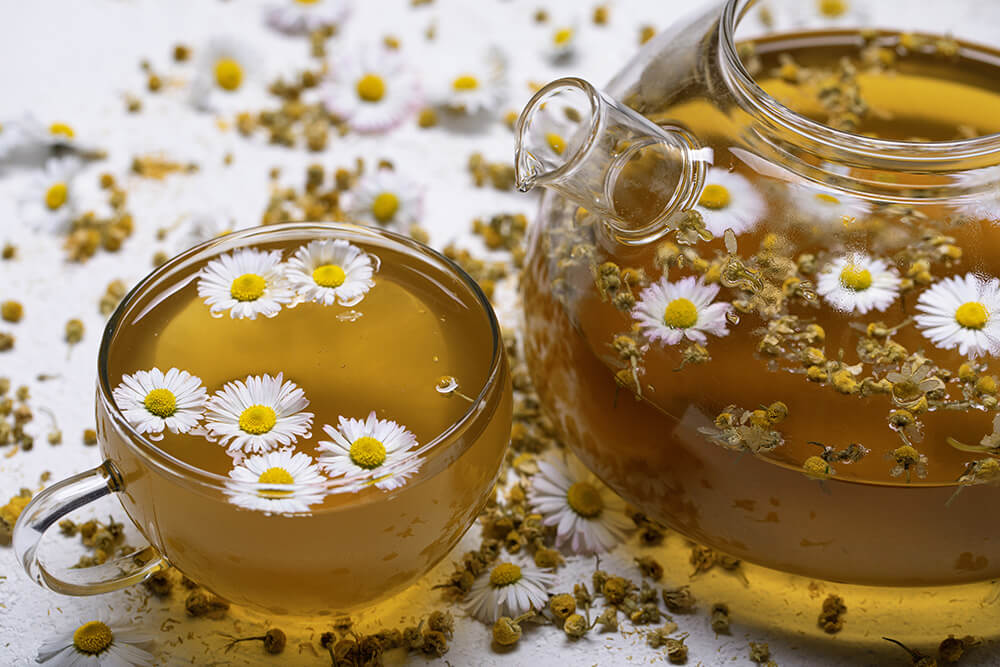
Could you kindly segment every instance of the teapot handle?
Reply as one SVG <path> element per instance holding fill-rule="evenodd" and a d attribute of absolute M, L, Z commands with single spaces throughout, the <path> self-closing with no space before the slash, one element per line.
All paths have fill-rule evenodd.
<path fill-rule="evenodd" d="M 53 566 L 45 563 L 44 548 L 39 549 L 43 536 L 65 516 L 73 511 L 124 488 L 121 475 L 110 461 L 105 461 L 102 465 L 53 484 L 37 494 L 20 514 L 13 531 L 12 540 L 15 553 L 29 577 L 44 588 L 67 595 L 88 595 L 108 592 L 137 583 L 150 574 L 166 566 L 166 562 L 156 549 L 149 544 L 128 555 L 109 560 L 101 565 L 84 568 L 72 568 Z"/>

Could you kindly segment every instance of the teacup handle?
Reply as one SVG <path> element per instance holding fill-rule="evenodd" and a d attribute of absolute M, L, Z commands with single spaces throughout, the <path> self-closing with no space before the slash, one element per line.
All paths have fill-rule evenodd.
<path fill-rule="evenodd" d="M 124 488 L 121 475 L 110 461 L 106 461 L 100 466 L 73 476 L 48 487 L 36 495 L 20 514 L 13 531 L 12 540 L 15 553 L 28 575 L 43 587 L 66 595 L 87 595 L 103 593 L 129 586 L 140 581 L 150 574 L 166 566 L 166 562 L 156 549 L 149 544 L 133 553 L 107 561 L 101 565 L 79 569 L 47 566 L 38 548 L 43 535 L 69 513 L 105 496 Z"/>

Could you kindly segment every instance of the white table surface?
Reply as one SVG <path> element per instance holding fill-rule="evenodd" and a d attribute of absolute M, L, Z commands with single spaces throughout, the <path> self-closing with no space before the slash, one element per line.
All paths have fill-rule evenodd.
<path fill-rule="evenodd" d="M 0 460 L 0 495 L 4 502 L 22 486 L 37 488 L 43 470 L 55 480 L 98 464 L 98 451 L 81 445 L 80 432 L 93 425 L 93 392 L 98 344 L 104 321 L 96 306 L 108 282 L 117 278 L 132 284 L 149 270 L 152 253 L 172 245 L 155 241 L 155 230 L 186 214 L 224 210 L 246 227 L 259 221 L 266 199 L 269 167 L 283 166 L 283 177 L 298 185 L 307 164 L 318 161 L 328 166 L 348 165 L 359 155 L 370 161 L 384 156 L 425 187 L 424 222 L 438 248 L 454 239 L 478 248 L 468 229 L 472 218 L 504 211 L 533 213 L 535 197 L 472 187 L 465 166 L 469 153 L 481 150 L 490 160 L 511 160 L 514 137 L 499 121 L 474 131 L 419 130 L 412 121 L 386 136 L 333 138 L 323 155 L 274 147 L 218 129 L 212 115 L 193 112 L 180 89 L 153 96 L 145 93 L 139 61 L 148 57 L 159 72 L 171 70 L 171 47 L 180 41 L 196 48 L 215 34 L 240 34 L 264 52 L 270 70 L 292 72 L 308 63 L 306 40 L 283 38 L 262 25 L 262 4 L 248 1 L 157 0 L 5 0 L 0 7 L 0 122 L 29 110 L 42 120 L 66 119 L 81 135 L 108 150 L 108 159 L 91 167 L 91 181 L 108 169 L 126 181 L 137 229 L 120 254 L 101 253 L 85 264 L 66 263 L 57 237 L 33 232 L 20 222 L 15 204 L 30 174 L 26 168 L 0 170 L 0 240 L 19 245 L 19 261 L 0 264 L 0 301 L 13 297 L 25 304 L 26 318 L 19 325 L 0 324 L 18 337 L 15 351 L 0 354 L 0 375 L 31 386 L 37 416 L 31 427 L 37 442 L 35 450 Z M 589 20 L 593 2 L 436 0 L 430 7 L 412 10 L 407 0 L 356 0 L 354 14 L 329 46 L 348 49 L 395 34 L 429 89 L 441 75 L 441 58 L 463 58 L 494 42 L 507 53 L 512 94 L 506 108 L 519 109 L 530 95 L 528 84 L 572 73 L 600 83 L 610 78 L 635 50 L 640 25 L 664 26 L 702 0 L 610 0 L 611 25 L 596 28 Z M 128 614 L 143 596 L 140 589 L 89 598 L 70 598 L 43 591 L 25 578 L 9 547 L 0 547 L 0 665 L 32 663 L 37 646 L 45 637 L 71 629 L 100 608 Z M 502 654 L 490 651 L 488 629 L 456 611 L 459 626 L 446 661 L 452 665 L 631 665 L 663 662 L 662 652 L 646 647 L 644 637 L 634 633 L 604 633 L 572 644 L 551 627 L 529 631 L 516 651 Z M 168 619 L 181 620 L 152 649 L 164 664 L 326 664 L 298 645 L 308 641 L 308 633 L 293 634 L 280 661 L 248 646 L 224 655 L 222 632 L 247 635 L 263 621 L 236 611 L 226 620 L 185 619 L 181 599 L 151 604 L 143 622 L 155 630 Z M 799 642 L 736 625 L 730 637 L 715 637 L 704 613 L 678 619 L 691 647 L 691 665 L 749 664 L 746 640 L 767 640 L 779 665 L 885 664 L 882 659 L 833 648 L 837 644 Z M 582 47 L 576 59 L 555 67 L 540 56 L 543 37 L 530 18 L 538 6 L 548 7 L 555 16 L 578 16 Z M 198 175 L 173 176 L 162 182 L 125 177 L 132 155 L 154 152 L 202 165 Z M 420 615 L 443 605 L 427 590 L 450 570 L 448 559 L 397 602 L 397 617 Z M 603 559 L 602 568 L 634 576 L 635 546 L 625 545 Z M 88 333 L 67 359 L 61 331 L 71 316 L 83 319 Z M 45 443 L 47 421 L 36 409 L 43 405 L 57 411 L 65 442 L 56 448 Z M 560 582 L 569 582 L 594 568 L 591 560 L 583 558 L 561 571 Z M 123 93 L 138 93 L 145 104 L 141 114 L 126 115 Z M 964 665 L 1000 663 L 1000 653 L 983 649 Z M 438 40 L 427 44 L 422 33 L 433 20 L 437 26 Z M 38 373 L 60 374 L 57 380 L 36 382 Z M 231 151 L 235 163 L 224 168 L 223 156 Z M 469 535 L 456 553 L 475 543 Z"/>

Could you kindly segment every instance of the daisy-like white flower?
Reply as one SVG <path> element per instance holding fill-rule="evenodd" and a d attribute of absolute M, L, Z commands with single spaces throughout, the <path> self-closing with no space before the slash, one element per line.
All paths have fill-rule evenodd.
<path fill-rule="evenodd" d="M 720 337 L 728 334 L 726 315 L 731 306 L 726 302 L 712 303 L 719 292 L 719 285 L 705 285 L 700 278 L 688 277 L 672 284 L 665 277 L 641 291 L 639 301 L 631 313 L 647 337 L 655 341 L 661 341 L 668 345 L 674 345 L 686 339 L 703 345 L 707 343 L 707 333 Z"/>
<path fill-rule="evenodd" d="M 857 252 L 835 259 L 818 275 L 817 290 L 836 310 L 865 314 L 873 310 L 882 312 L 891 305 L 898 296 L 901 281 L 897 271 L 884 260 L 871 258 Z"/>
<path fill-rule="evenodd" d="M 823 27 L 848 27 L 859 28 L 865 26 L 869 21 L 869 14 L 866 10 L 866 3 L 860 0 L 812 0 L 815 13 Z"/>
<path fill-rule="evenodd" d="M 379 169 L 362 178 L 355 187 L 349 207 L 351 217 L 363 223 L 390 227 L 403 231 L 407 230 L 412 223 L 418 222 L 422 205 L 422 194 L 420 186 L 393 170 L 387 169 Z"/>
<path fill-rule="evenodd" d="M 265 17 L 268 24 L 276 30 L 289 34 L 307 34 L 319 30 L 333 28 L 341 25 L 350 13 L 351 7 L 349 0 L 283 0 L 278 4 L 270 5 L 266 10 Z"/>
<path fill-rule="evenodd" d="M 575 53 L 578 43 L 578 21 L 574 20 L 556 22 L 546 26 L 546 39 L 544 51 L 551 60 L 563 60 L 569 58 Z"/>
<path fill-rule="evenodd" d="M 74 179 L 81 166 L 79 159 L 71 156 L 54 158 L 47 161 L 42 172 L 33 176 L 29 186 L 19 202 L 21 213 L 25 222 L 37 228 L 53 231 L 58 231 L 64 228 L 74 216 L 76 209 L 73 184 Z"/>
<path fill-rule="evenodd" d="M 232 452 L 265 452 L 278 447 L 294 443 L 300 437 L 309 439 L 314 414 L 302 411 L 310 404 L 303 390 L 290 381 L 284 381 L 282 372 L 277 375 L 250 376 L 245 379 L 230 382 L 208 400 L 206 407 L 205 425 L 209 433 Z"/>
<path fill-rule="evenodd" d="M 398 54 L 385 48 L 364 48 L 352 54 L 347 54 L 333 65 L 329 80 L 322 91 L 324 105 L 330 113 L 345 120 L 352 129 L 359 132 L 381 132 L 397 125 L 415 110 L 419 100 L 417 81 Z"/>
<path fill-rule="evenodd" d="M 917 304 L 916 326 L 937 346 L 944 349 L 958 348 L 960 354 L 974 357 L 986 354 L 993 355 L 1000 353 L 1000 281 L 996 278 L 984 279 L 970 273 L 963 276 L 953 276 L 939 281 L 920 295 Z"/>
<path fill-rule="evenodd" d="M 144 667 L 154 665 L 153 655 L 139 647 L 152 642 L 152 634 L 144 632 L 136 626 L 116 623 L 102 614 L 97 620 L 82 621 L 74 631 L 62 634 L 42 643 L 37 652 L 36 661 L 52 667 L 120 667 L 131 665 Z"/>
<path fill-rule="evenodd" d="M 4 159 L 11 153 L 18 149 L 23 144 L 23 135 L 17 126 L 16 121 L 0 121 L 0 160 Z"/>
<path fill-rule="evenodd" d="M 195 71 L 190 88 L 191 103 L 201 110 L 230 110 L 249 102 L 248 94 L 259 90 L 259 82 L 262 78 L 262 65 L 258 54 L 250 45 L 232 37 L 217 37 L 212 39 L 199 51 L 195 65 Z"/>
<path fill-rule="evenodd" d="M 483 111 L 490 111 L 498 109 L 506 97 L 506 58 L 499 48 L 491 47 L 479 61 L 466 65 L 449 80 L 443 95 L 444 105 L 452 110 L 473 115 Z"/>
<path fill-rule="evenodd" d="M 292 299 L 292 291 L 288 286 L 281 263 L 282 253 L 278 251 L 261 251 L 245 248 L 221 256 L 209 262 L 200 272 L 197 288 L 199 295 L 211 309 L 213 315 L 220 316 L 227 310 L 233 319 L 255 319 L 257 315 L 272 317 L 278 314 L 283 304 L 288 304 Z"/>
<path fill-rule="evenodd" d="M 15 149 L 25 146 L 39 146 L 47 148 L 60 148 L 69 149 L 77 152 L 90 154 L 100 152 L 99 147 L 82 141 L 73 126 L 63 121 L 56 121 L 45 124 L 29 113 L 5 125 L 11 132 L 10 136 L 15 145 L 11 148 Z"/>
<path fill-rule="evenodd" d="M 233 503 L 241 507 L 273 514 L 306 513 L 311 506 L 323 501 L 325 478 L 308 455 L 288 449 L 269 452 L 251 456 L 231 470 L 229 475 L 233 482 L 227 482 L 227 494 Z"/>
<path fill-rule="evenodd" d="M 192 215 L 178 235 L 174 247 L 176 255 L 202 243 L 227 233 L 233 230 L 233 221 L 228 214 L 217 211 L 202 211 Z"/>
<path fill-rule="evenodd" d="M 114 401 L 128 422 L 133 425 L 140 434 L 148 433 L 156 439 L 166 428 L 175 433 L 185 433 L 196 427 L 202 416 L 207 398 L 207 392 L 200 379 L 184 370 L 173 368 L 164 373 L 157 367 L 147 371 L 143 370 L 122 377 L 122 381 L 113 391 Z"/>
<path fill-rule="evenodd" d="M 384 490 L 390 490 L 402 486 L 408 477 L 415 473 L 423 463 L 412 454 L 418 443 L 416 437 L 405 427 L 390 420 L 379 420 L 373 410 L 365 420 L 341 417 L 337 428 L 325 424 L 323 430 L 330 439 L 318 442 L 319 465 L 333 477 L 343 477 L 346 481 L 356 483 L 355 487 L 371 485 Z"/>
<path fill-rule="evenodd" d="M 286 276 L 297 297 L 303 300 L 321 303 L 328 306 L 338 302 L 346 307 L 356 305 L 375 284 L 372 278 L 378 262 L 373 262 L 372 257 L 346 240 L 333 240 L 317 240 L 299 248 L 287 264 Z"/>
<path fill-rule="evenodd" d="M 847 227 L 857 220 L 866 216 L 871 210 L 871 206 L 866 202 L 854 196 L 824 188 L 797 185 L 790 187 L 789 194 L 792 208 L 805 223 L 824 227 L 839 225 Z"/>
<path fill-rule="evenodd" d="M 469 612 L 480 621 L 491 624 L 502 616 L 515 618 L 533 609 L 542 610 L 548 602 L 548 590 L 555 582 L 555 574 L 541 570 L 532 564 L 519 562 L 501 561 L 474 583 L 469 593 Z"/>
<path fill-rule="evenodd" d="M 732 229 L 735 235 L 739 235 L 752 230 L 766 213 L 766 203 L 763 197 L 745 177 L 721 168 L 708 169 L 704 187 L 694 208 L 701 214 L 707 229 L 717 238 L 722 237 L 727 229 Z"/>
<path fill-rule="evenodd" d="M 587 554 L 606 552 L 623 540 L 626 531 L 632 523 L 625 514 L 625 503 L 601 482 L 575 458 L 559 457 L 552 459 L 538 461 L 539 472 L 533 477 L 528 495 L 529 502 L 543 517 L 544 525 L 557 527 L 556 543 L 560 546 L 567 545 L 576 553 Z"/>

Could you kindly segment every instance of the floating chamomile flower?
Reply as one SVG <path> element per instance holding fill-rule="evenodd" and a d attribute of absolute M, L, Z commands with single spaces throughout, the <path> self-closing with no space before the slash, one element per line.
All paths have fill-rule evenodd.
<path fill-rule="evenodd" d="M 42 172 L 33 176 L 28 187 L 19 202 L 20 211 L 25 222 L 36 228 L 54 232 L 64 229 L 73 217 L 76 209 L 76 203 L 74 199 L 73 181 L 82 164 L 76 157 L 53 158 L 47 161 Z"/>
<path fill-rule="evenodd" d="M 221 256 L 211 261 L 200 271 L 197 288 L 199 296 L 203 298 L 214 316 L 220 316 L 227 310 L 233 319 L 255 319 L 259 314 L 269 318 L 277 315 L 283 304 L 288 304 L 292 299 L 292 292 L 287 283 L 281 263 L 282 253 L 278 251 L 261 251 L 245 248 Z"/>
<path fill-rule="evenodd" d="M 719 292 L 719 285 L 705 285 L 700 278 L 688 277 L 672 284 L 665 277 L 641 291 L 638 303 L 631 313 L 649 339 L 663 342 L 668 345 L 674 345 L 686 338 L 702 345 L 707 343 L 706 333 L 721 337 L 728 334 L 726 314 L 732 307 L 726 302 L 712 303 Z"/>
<path fill-rule="evenodd" d="M 727 229 L 732 229 L 735 235 L 739 235 L 752 230 L 766 213 L 766 203 L 763 197 L 745 177 L 721 168 L 710 168 L 706 174 L 705 185 L 694 208 L 701 214 L 707 229 L 717 238 L 721 238 Z"/>
<path fill-rule="evenodd" d="M 567 59 L 575 53 L 578 41 L 578 23 L 575 19 L 567 22 L 558 22 L 546 26 L 546 39 L 544 51 L 551 60 L 560 60 Z"/>
<path fill-rule="evenodd" d="M 324 105 L 330 113 L 346 121 L 353 130 L 360 132 L 378 132 L 387 130 L 403 121 L 416 107 L 419 101 L 417 81 L 398 54 L 387 49 L 365 48 L 352 55 L 347 54 L 332 66 L 329 80 L 322 90 Z"/>
<path fill-rule="evenodd" d="M 277 514 L 302 513 L 323 500 L 325 478 L 308 455 L 288 449 L 250 456 L 228 473 L 234 483 L 227 483 L 226 493 L 234 504 L 248 509 Z"/>
<path fill-rule="evenodd" d="M 625 513 L 625 503 L 601 482 L 575 458 L 558 457 L 538 461 L 539 472 L 532 478 L 528 498 L 532 507 L 542 514 L 544 525 L 557 527 L 556 546 L 568 545 L 575 553 L 588 554 L 606 552 L 623 540 L 625 532 L 632 524 Z"/>
<path fill-rule="evenodd" d="M 846 227 L 868 214 L 872 207 L 866 202 L 851 195 L 825 188 L 803 186 L 799 185 L 788 188 L 792 209 L 806 224 L 823 226 L 840 225 Z"/>
<path fill-rule="evenodd" d="M 818 276 L 817 291 L 830 305 L 841 311 L 865 314 L 873 310 L 882 312 L 893 303 L 899 294 L 901 280 L 895 268 L 882 259 L 874 260 L 863 254 L 853 253 L 833 260 Z"/>
<path fill-rule="evenodd" d="M 284 381 L 282 372 L 277 375 L 250 376 L 245 379 L 229 382 L 206 403 L 205 426 L 209 433 L 231 452 L 265 452 L 280 446 L 292 444 L 300 437 L 311 438 L 312 413 L 302 411 L 310 404 L 303 390 L 290 381 Z"/>
<path fill-rule="evenodd" d="M 147 666 L 155 664 L 152 654 L 140 647 L 150 643 L 153 639 L 151 634 L 143 632 L 135 625 L 118 624 L 101 615 L 97 620 L 84 621 L 72 632 L 64 633 L 42 643 L 37 652 L 36 661 L 54 667 L 74 667 L 87 666 L 98 667 Z"/>
<path fill-rule="evenodd" d="M 447 88 L 443 95 L 444 105 L 451 110 L 473 115 L 483 111 L 496 111 L 506 98 L 506 58 L 500 49 L 492 47 L 477 61 L 468 66 L 463 63 L 462 68 L 447 83 Z"/>
<path fill-rule="evenodd" d="M 337 428 L 325 424 L 323 430 L 331 440 L 320 441 L 318 445 L 320 466 L 333 477 L 343 477 L 345 481 L 355 483 L 350 490 L 370 485 L 387 491 L 402 486 L 407 478 L 416 472 L 423 463 L 412 454 L 417 445 L 417 439 L 409 430 L 393 421 L 378 419 L 373 410 L 364 421 L 341 416 Z"/>
<path fill-rule="evenodd" d="M 482 622 L 492 624 L 502 616 L 515 618 L 533 609 L 541 610 L 548 604 L 548 590 L 555 582 L 555 574 L 541 570 L 532 564 L 506 561 L 500 561 L 474 583 L 468 594 L 470 614 Z"/>
<path fill-rule="evenodd" d="M 349 14 L 352 6 L 348 0 L 281 0 L 281 4 L 273 4 L 266 9 L 265 17 L 268 24 L 276 30 L 289 34 L 308 34 L 318 30 L 334 28 L 342 24 Z"/>
<path fill-rule="evenodd" d="M 190 89 L 191 100 L 195 107 L 205 110 L 231 110 L 248 101 L 247 93 L 258 89 L 258 82 L 262 77 L 261 72 L 262 66 L 258 55 L 250 45 L 231 37 L 218 37 L 210 40 L 199 52 Z"/>
<path fill-rule="evenodd" d="M 926 337 L 939 347 L 945 349 L 957 348 L 960 354 L 974 357 L 986 354 L 995 355 L 1000 354 L 1000 280 L 993 278 L 986 280 L 971 273 L 962 276 L 953 276 L 939 281 L 920 295 L 917 305 L 916 325 Z"/>
<path fill-rule="evenodd" d="M 147 433 L 160 437 L 165 428 L 174 433 L 185 433 L 196 427 L 202 416 L 207 398 L 207 392 L 200 379 L 184 370 L 173 368 L 164 373 L 157 367 L 147 371 L 142 370 L 130 375 L 123 375 L 121 383 L 113 391 L 114 401 L 126 419 L 140 434 Z"/>
<path fill-rule="evenodd" d="M 346 307 L 356 305 L 375 284 L 372 278 L 378 262 L 373 262 L 372 257 L 347 241 L 339 240 L 317 240 L 299 248 L 287 264 L 286 276 L 298 299 L 321 303 L 328 306 L 338 302 Z"/>
<path fill-rule="evenodd" d="M 418 222 L 422 201 L 421 187 L 392 169 L 379 169 L 360 180 L 353 191 L 349 211 L 351 217 L 363 223 L 396 228 L 401 231 L 406 231 L 411 224 Z"/>

